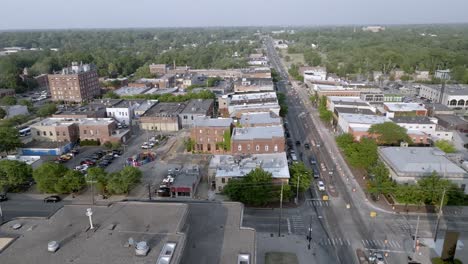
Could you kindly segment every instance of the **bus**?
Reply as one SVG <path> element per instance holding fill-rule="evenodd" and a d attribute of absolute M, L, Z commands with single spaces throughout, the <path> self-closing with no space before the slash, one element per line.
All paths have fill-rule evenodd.
<path fill-rule="evenodd" d="M 31 131 L 30 127 L 25 127 L 27 128 L 20 129 L 19 132 L 19 136 L 22 137 L 28 136 L 31 135 Z"/>

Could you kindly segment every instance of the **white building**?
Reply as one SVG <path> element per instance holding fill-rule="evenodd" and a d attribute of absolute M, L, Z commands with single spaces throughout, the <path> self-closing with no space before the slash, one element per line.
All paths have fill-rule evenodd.
<path fill-rule="evenodd" d="M 240 178 L 246 176 L 248 173 L 257 168 L 261 168 L 266 171 L 272 174 L 273 182 L 279 182 L 288 183 L 290 177 L 288 163 L 286 153 L 282 152 L 283 153 L 267 154 L 254 154 L 243 158 L 230 155 L 214 155 L 209 164 L 208 175 L 210 179 L 215 181 L 216 185 L 216 192 L 221 192 L 226 184 L 233 178 Z"/>
<path fill-rule="evenodd" d="M 468 173 L 453 162 L 448 159 L 444 152 L 437 148 L 429 147 L 380 147 L 378 152 L 381 159 L 389 169 L 391 178 L 395 180 L 398 183 L 415 183 L 424 176 L 429 176 L 435 171 L 438 175 L 455 183 L 467 193 L 466 185 L 468 184 Z"/>
<path fill-rule="evenodd" d="M 376 111 L 376 107 L 372 106 L 367 102 L 363 100 L 359 97 L 336 96 L 328 96 L 327 99 L 328 103 L 327 104 L 328 111 L 329 110 L 333 112 L 336 107 L 344 108 L 365 109 L 371 110 L 371 111 L 375 113 Z"/>
<path fill-rule="evenodd" d="M 118 121 L 119 123 L 126 124 L 131 124 L 131 119 L 132 121 L 135 117 L 135 110 L 140 108 L 140 107 L 146 103 L 146 100 L 122 100 L 122 101 L 114 105 L 106 107 L 106 109 L 107 117 L 111 117 Z"/>
<path fill-rule="evenodd" d="M 445 69 L 447 70 L 436 70 L 434 76 L 436 78 L 444 80 L 450 80 L 451 78 L 451 70 L 449 69 Z"/>
<path fill-rule="evenodd" d="M 426 116 L 398 116 L 400 117 L 395 117 L 391 119 L 394 122 L 400 126 L 406 128 L 409 134 L 419 134 L 421 133 L 426 135 L 431 138 L 432 141 L 442 140 L 446 140 L 453 141 L 453 131 L 447 131 L 437 126 L 437 118 L 430 118 Z"/>
<path fill-rule="evenodd" d="M 350 133 L 355 136 L 356 140 L 360 140 L 360 134 L 366 134 L 368 130 L 372 125 L 386 122 L 391 121 L 384 116 L 369 115 L 359 114 L 348 114 L 340 114 L 340 117 L 338 121 L 338 127 L 341 133 Z"/>
<path fill-rule="evenodd" d="M 448 84 L 443 87 L 443 85 L 427 85 L 425 84 L 420 87 L 419 96 L 432 100 L 433 102 L 437 102 L 447 106 L 451 108 L 468 108 L 468 85 L 448 85 Z M 440 95 L 442 91 L 442 96 Z"/>
<path fill-rule="evenodd" d="M 306 69 L 303 73 L 304 77 L 304 81 L 308 80 L 309 81 L 326 81 L 327 79 L 327 72 L 325 67 L 313 67 Z"/>

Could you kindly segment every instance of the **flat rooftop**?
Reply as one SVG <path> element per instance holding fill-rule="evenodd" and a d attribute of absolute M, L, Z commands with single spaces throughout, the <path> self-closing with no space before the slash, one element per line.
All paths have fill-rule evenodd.
<path fill-rule="evenodd" d="M 384 116 L 371 115 L 359 114 L 341 114 L 339 117 L 344 119 L 349 123 L 371 124 L 378 124 L 390 121 Z"/>
<path fill-rule="evenodd" d="M 280 153 L 268 154 L 255 154 L 242 158 L 238 156 L 226 155 L 214 155 L 210 162 L 209 168 L 216 170 L 216 177 L 241 177 L 247 175 L 251 171 L 259 167 L 266 171 L 271 173 L 273 178 L 290 178 L 287 156 L 285 152 Z"/>
<path fill-rule="evenodd" d="M 340 116 L 343 114 L 356 114 L 371 115 L 375 115 L 375 113 L 369 109 L 362 108 L 358 108 L 340 107 L 335 107 L 334 109 Z"/>
<path fill-rule="evenodd" d="M 145 102 L 147 100 L 140 99 L 142 100 L 122 100 L 111 107 L 109 108 L 126 108 L 134 106 L 138 106 Z"/>
<path fill-rule="evenodd" d="M 232 123 L 233 122 L 232 118 L 219 118 L 199 117 L 195 117 L 194 120 L 194 126 L 197 127 L 229 127 Z"/>
<path fill-rule="evenodd" d="M 186 113 L 187 114 L 205 114 L 213 107 L 214 101 L 213 99 L 193 99 L 188 102 L 186 106 L 182 112 L 182 114 Z"/>
<path fill-rule="evenodd" d="M 234 128 L 234 130 L 232 136 L 232 140 L 243 140 L 264 139 L 270 139 L 276 137 L 284 137 L 284 132 L 283 128 L 280 124 L 279 126 L 254 127 Z"/>
<path fill-rule="evenodd" d="M 468 95 L 468 85 L 460 84 L 446 84 L 445 87 L 445 94 L 450 95 Z M 435 90 L 441 90 L 442 85 L 432 84 L 425 84 L 422 86 L 425 86 L 431 88 Z"/>
<path fill-rule="evenodd" d="M 242 114 L 240 120 L 240 124 L 244 126 L 248 125 L 269 124 L 280 124 L 281 122 L 281 118 L 276 114 L 272 112 L 258 112 L 256 113 L 246 113 Z"/>
<path fill-rule="evenodd" d="M 182 112 L 186 105 L 185 103 L 169 102 L 162 102 L 155 105 L 146 111 L 146 113 L 142 116 L 176 116 Z"/>
<path fill-rule="evenodd" d="M 335 103 L 335 102 L 339 103 L 352 102 L 367 103 L 367 102 L 363 100 L 359 97 L 351 96 L 353 97 L 339 96 L 329 96 L 326 98 L 330 101 Z"/>
<path fill-rule="evenodd" d="M 116 203 L 109 207 L 92 206 L 95 230 L 88 230 L 89 221 L 85 213 L 89 205 L 67 205 L 63 207 L 47 220 L 32 220 L 26 219 L 16 220 L 0 226 L 0 236 L 17 238 L 10 245 L 5 248 L 1 254 L 2 263 L 55 263 L 59 264 L 68 263 L 112 263 L 116 264 L 139 263 L 155 263 L 163 247 L 166 242 L 177 242 L 173 259 L 181 256 L 185 235 L 181 231 L 185 223 L 185 218 L 188 213 L 188 205 L 173 203 L 169 204 L 128 202 L 129 203 Z M 145 241 L 149 244 L 150 250 L 147 256 L 135 256 L 135 247 L 128 247 L 128 242 L 131 237 L 136 242 Z M 61 247 L 55 253 L 47 252 L 47 244 L 51 241 L 57 241 Z M 11 230 L 11 225 L 16 222 L 20 223 L 24 226 L 18 230 Z"/>
<path fill-rule="evenodd" d="M 434 170 L 441 176 L 445 175 L 448 177 L 467 177 L 467 173 L 447 158 L 444 152 L 437 148 L 433 147 L 379 147 L 379 154 L 389 166 L 393 168 L 393 170 L 400 174 L 408 174 L 414 176 L 430 175 Z"/>
<path fill-rule="evenodd" d="M 92 126 L 97 125 L 107 125 L 112 123 L 115 122 L 113 118 L 87 118 L 83 119 L 80 119 L 79 124 L 80 125 Z"/>
<path fill-rule="evenodd" d="M 404 112 L 421 111 L 421 110 L 425 111 L 426 109 L 424 105 L 425 104 L 417 103 L 384 103 L 384 106 L 386 106 L 390 112 Z"/>
<path fill-rule="evenodd" d="M 391 118 L 392 121 L 396 123 L 401 123 L 420 124 L 434 124 L 436 123 L 432 122 L 430 118 L 426 116 L 401 116 L 397 117 Z"/>
<path fill-rule="evenodd" d="M 142 94 L 149 90 L 151 88 L 135 87 L 123 87 L 114 91 L 117 95 L 122 96 L 130 96 L 135 95 Z"/>
<path fill-rule="evenodd" d="M 242 101 L 258 100 L 273 99 L 277 100 L 277 97 L 275 92 L 262 92 L 264 93 L 260 93 L 240 94 L 236 94 L 232 96 L 231 101 L 231 102 Z"/>

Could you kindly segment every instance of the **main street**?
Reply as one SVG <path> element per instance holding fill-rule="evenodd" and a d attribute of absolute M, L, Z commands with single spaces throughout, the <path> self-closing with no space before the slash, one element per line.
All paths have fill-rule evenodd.
<path fill-rule="evenodd" d="M 384 221 L 380 221 L 380 213 L 388 215 L 377 210 L 377 218 L 370 217 L 371 206 L 355 182 L 351 172 L 339 153 L 333 138 L 333 133 L 323 126 L 317 117 L 317 112 L 308 101 L 308 93 L 295 84 L 291 86 L 283 81 L 278 83 L 278 90 L 287 95 L 289 109 L 287 119 L 291 135 L 294 141 L 300 141 L 302 146 L 296 146 L 296 152 L 308 166 L 311 153 L 317 158 L 323 181 L 325 182 L 330 199 L 330 207 L 317 206 L 317 202 L 322 200 L 322 196 L 312 187 L 312 200 L 305 204 L 311 207 L 302 206 L 302 214 L 304 219 L 309 218 L 308 222 L 312 221 L 312 230 L 317 229 L 321 232 L 314 233 L 313 242 L 326 241 L 324 247 L 329 247 L 333 249 L 330 258 L 336 258 L 338 263 L 357 263 L 355 249 L 377 249 L 389 252 L 388 263 L 403 263 L 412 249 L 412 239 L 406 234 L 392 232 Z M 271 39 L 267 38 L 266 42 L 268 54 L 273 66 L 278 72 L 283 80 L 289 80 L 288 75 L 281 62 L 272 44 Z M 311 150 L 306 150 L 302 145 L 307 142 L 311 145 Z"/>

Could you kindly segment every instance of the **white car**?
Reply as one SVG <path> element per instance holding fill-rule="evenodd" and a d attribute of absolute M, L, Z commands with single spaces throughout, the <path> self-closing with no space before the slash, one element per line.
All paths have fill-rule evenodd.
<path fill-rule="evenodd" d="M 48 251 L 51 252 L 55 252 L 57 251 L 59 247 L 59 243 L 56 241 L 50 241 L 48 244 Z"/>
<path fill-rule="evenodd" d="M 321 191 L 325 191 L 325 183 L 324 185 L 323 181 L 318 181 L 317 185 L 320 192 Z"/>

